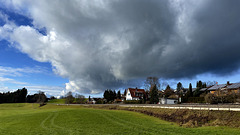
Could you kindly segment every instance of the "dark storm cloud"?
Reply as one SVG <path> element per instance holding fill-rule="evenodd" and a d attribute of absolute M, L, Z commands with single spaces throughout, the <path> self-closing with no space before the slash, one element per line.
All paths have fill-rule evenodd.
<path fill-rule="evenodd" d="M 238 6 L 240 3 L 239 1 L 221 1 L 208 1 L 199 9 L 193 12 L 192 16 L 189 16 L 193 25 L 189 25 L 188 29 L 191 29 L 192 35 L 189 35 L 190 42 L 187 42 L 180 38 L 177 34 L 172 31 L 174 26 L 172 25 L 168 25 L 172 28 L 166 28 L 168 35 L 166 38 L 158 35 L 155 36 L 153 30 L 148 33 L 147 29 L 135 35 L 140 38 L 135 42 L 140 42 L 141 45 L 137 46 L 130 51 L 130 55 L 126 55 L 126 60 L 124 61 L 129 67 L 125 65 L 123 73 L 128 74 L 132 74 L 136 76 L 140 75 L 156 75 L 160 77 L 172 79 L 186 78 L 190 78 L 203 73 L 211 73 L 222 76 L 223 75 L 227 75 L 238 70 L 240 65 L 240 52 L 239 54 L 240 46 L 240 14 L 239 16 L 240 9 Z M 164 56 L 161 52 L 168 47 L 172 47 L 171 51 Z M 151 27 L 159 33 L 164 32 L 156 25 Z M 152 52 L 151 51 L 155 45 L 159 50 Z M 143 36 L 138 36 L 142 34 L 147 34 Z M 176 40 L 172 40 L 171 37 Z M 165 43 L 160 41 L 166 41 Z M 145 48 L 141 48 L 143 45 Z M 129 63 L 135 63 L 132 65 Z M 133 65 L 136 65 L 135 69 Z"/>
<path fill-rule="evenodd" d="M 200 73 L 209 72 L 220 75 L 228 74 L 235 71 L 239 69 L 240 63 L 240 52 L 239 54 L 240 46 L 240 13 L 239 15 L 240 9 L 237 5 L 240 5 L 240 1 L 223 1 L 225 0 L 217 1 L 211 0 L 206 3 L 203 7 L 194 13 L 192 20 L 195 24 L 195 28 L 192 28 L 194 33 L 190 38 L 192 39 L 191 46 L 186 53 L 193 52 L 188 56 L 193 58 L 192 63 L 193 67 L 189 68 L 186 66 L 186 71 L 191 70 L 189 71 L 196 71 L 189 74 L 191 75 L 195 75 Z M 184 65 L 188 64 L 183 64 Z"/>

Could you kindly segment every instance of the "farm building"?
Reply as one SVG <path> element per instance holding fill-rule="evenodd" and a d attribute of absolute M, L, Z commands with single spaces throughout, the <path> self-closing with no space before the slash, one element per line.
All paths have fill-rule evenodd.
<path fill-rule="evenodd" d="M 128 88 L 126 94 L 126 100 L 138 100 L 142 99 L 145 94 L 146 97 L 146 93 L 144 89 L 142 89 L 134 88 L 136 89 L 132 88 Z"/>

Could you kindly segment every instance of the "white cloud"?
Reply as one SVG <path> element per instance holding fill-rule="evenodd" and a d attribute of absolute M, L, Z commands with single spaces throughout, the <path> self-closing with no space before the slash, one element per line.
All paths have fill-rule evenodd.
<path fill-rule="evenodd" d="M 12 91 L 12 90 L 5 86 L 0 86 L 0 93 L 11 91 Z"/>
<path fill-rule="evenodd" d="M 36 73 L 40 73 L 47 72 L 45 71 L 47 70 L 42 67 L 37 66 L 33 68 L 28 67 L 22 68 L 16 68 L 8 67 L 0 66 L 0 76 L 22 76 L 28 74 Z"/>
<path fill-rule="evenodd" d="M 0 66 L 0 82 L 4 83 L 8 83 L 15 84 L 24 85 L 28 84 L 28 82 L 24 82 L 16 80 L 15 77 L 22 77 L 27 76 L 32 74 L 45 73 L 48 71 L 46 69 L 42 67 L 36 66 L 32 68 L 29 67 L 19 68 L 8 67 Z"/>
<path fill-rule="evenodd" d="M 16 84 L 28 84 L 26 82 L 22 82 L 14 80 L 14 79 L 2 77 L 0 75 L 0 81 L 3 82 L 11 83 Z"/>

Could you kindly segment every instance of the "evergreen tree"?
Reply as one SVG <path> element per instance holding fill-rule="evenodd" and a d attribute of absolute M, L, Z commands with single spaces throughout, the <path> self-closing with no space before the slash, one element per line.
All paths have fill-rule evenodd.
<path fill-rule="evenodd" d="M 203 86 L 203 84 L 201 80 L 199 81 L 197 81 L 197 87 L 196 85 L 197 89 L 201 89 Z"/>
<path fill-rule="evenodd" d="M 150 91 L 150 103 L 153 104 L 157 104 L 159 101 L 158 90 L 156 85 L 154 85 Z"/>
<path fill-rule="evenodd" d="M 193 95 L 192 88 L 192 84 L 190 82 L 189 87 L 189 96 L 192 97 Z"/>
<path fill-rule="evenodd" d="M 206 82 L 205 81 L 202 85 L 202 88 L 206 88 L 207 86 Z"/>
<path fill-rule="evenodd" d="M 115 101 L 113 100 L 117 98 L 115 90 L 114 91 L 110 90 L 107 89 L 107 91 L 106 89 L 103 96 L 105 97 L 103 98 L 107 100 L 107 102 L 113 101 Z"/>
<path fill-rule="evenodd" d="M 180 81 L 177 85 L 177 94 L 180 94 L 180 90 L 184 89 L 183 88 L 182 83 Z"/>
<path fill-rule="evenodd" d="M 172 95 L 173 93 L 174 95 L 174 92 L 170 87 L 168 84 L 164 92 L 165 97 L 168 97 Z"/>
<path fill-rule="evenodd" d="M 117 95 L 115 89 L 113 92 L 113 100 L 116 99 L 117 99 Z"/>
<path fill-rule="evenodd" d="M 127 93 L 126 89 L 125 88 L 124 93 L 125 97 Z"/>
<path fill-rule="evenodd" d="M 120 89 L 117 93 L 117 99 L 121 99 L 121 94 Z"/>

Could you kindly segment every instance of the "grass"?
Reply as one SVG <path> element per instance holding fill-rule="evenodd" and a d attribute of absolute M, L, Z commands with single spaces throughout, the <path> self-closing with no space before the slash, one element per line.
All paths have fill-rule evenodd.
<path fill-rule="evenodd" d="M 74 135 L 79 134 L 142 134 L 199 134 L 240 134 L 240 130 L 236 128 L 218 127 L 185 128 L 181 127 L 173 123 L 164 121 L 157 118 L 145 115 L 140 113 L 120 110 L 105 110 L 101 109 L 85 108 L 81 106 L 68 106 L 46 105 L 40 108 L 38 104 L 0 104 L 0 134 L 5 135 L 11 134 L 22 135 L 20 134 L 26 135 L 30 134 L 43 135 L 48 134 L 63 135 L 70 134 Z"/>
<path fill-rule="evenodd" d="M 48 103 L 52 103 L 61 104 L 65 104 L 65 99 L 53 99 L 49 101 L 48 102 Z"/>

